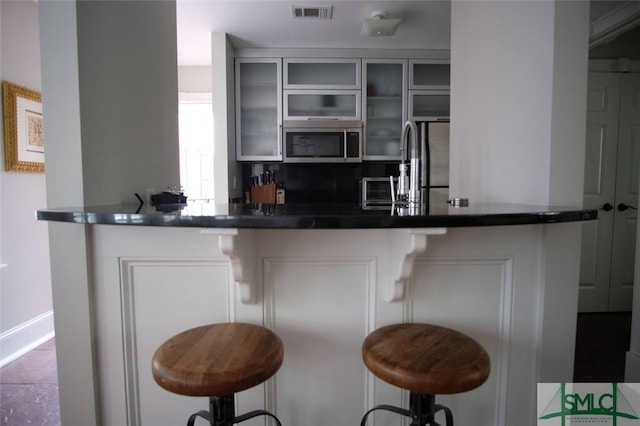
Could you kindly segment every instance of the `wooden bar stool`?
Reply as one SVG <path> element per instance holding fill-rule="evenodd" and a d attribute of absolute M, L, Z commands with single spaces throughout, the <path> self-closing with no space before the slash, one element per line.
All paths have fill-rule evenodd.
<path fill-rule="evenodd" d="M 277 425 L 282 425 L 276 416 L 265 410 L 256 410 L 239 416 L 235 415 L 234 397 L 236 392 L 248 389 L 265 381 L 274 375 L 282 365 L 284 350 L 280 338 L 268 329 L 255 325 L 239 323 L 221 323 L 194 328 L 175 335 L 162 344 L 155 352 L 152 362 L 152 371 L 155 381 L 163 388 L 174 393 L 190 396 L 209 396 L 209 411 L 202 410 L 190 416 L 187 425 L 193 426 L 197 417 L 201 417 L 209 421 L 210 426 L 230 426 L 263 414 L 274 419 Z"/>
<path fill-rule="evenodd" d="M 453 417 L 450 409 L 444 406 L 435 404 L 435 395 L 460 393 L 474 389 L 486 381 L 490 371 L 490 362 L 488 354 L 482 346 L 471 338 L 459 332 L 436 325 L 408 323 L 390 325 L 378 329 L 369 334 L 363 343 L 362 352 L 364 363 L 374 375 L 391 384 L 410 391 L 409 410 L 389 405 L 378 405 L 367 412 L 362 419 L 361 426 L 365 425 L 369 414 L 376 410 L 386 410 L 409 417 L 413 420 L 410 426 L 440 426 L 435 420 L 435 414 L 440 411 L 444 412 L 447 426 L 453 426 Z"/>

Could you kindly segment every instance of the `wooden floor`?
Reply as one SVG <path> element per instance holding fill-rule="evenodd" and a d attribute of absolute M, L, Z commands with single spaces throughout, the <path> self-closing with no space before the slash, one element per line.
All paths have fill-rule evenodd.
<path fill-rule="evenodd" d="M 579 314 L 578 316 L 574 370 L 574 382 L 624 382 L 624 370 L 626 353 L 629 349 L 631 322 L 631 312 L 622 313 L 593 313 Z"/>
<path fill-rule="evenodd" d="M 13 362 L 0 369 L 0 426 L 49 425 L 60 425 L 55 345 L 55 338 Z M 624 360 L 629 344 L 631 313 L 592 313 L 578 315 L 574 382 L 624 382 Z"/>

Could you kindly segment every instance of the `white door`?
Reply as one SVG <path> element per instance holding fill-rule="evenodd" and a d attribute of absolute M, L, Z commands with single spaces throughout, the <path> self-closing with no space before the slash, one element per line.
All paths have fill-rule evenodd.
<path fill-rule="evenodd" d="M 606 73 L 590 73 L 588 87 L 584 195 L 584 208 L 599 209 L 597 221 L 583 222 L 579 301 L 579 312 L 600 312 L 608 310 L 609 287 L 611 268 L 611 256 L 615 195 L 620 85 L 620 74 Z"/>
<path fill-rule="evenodd" d="M 621 74 L 619 133 L 615 207 L 613 230 L 613 238 L 609 300 L 609 311 L 630 311 L 632 306 L 632 298 L 634 275 L 635 247 L 638 198 L 638 191 L 640 156 L 640 74 Z"/>

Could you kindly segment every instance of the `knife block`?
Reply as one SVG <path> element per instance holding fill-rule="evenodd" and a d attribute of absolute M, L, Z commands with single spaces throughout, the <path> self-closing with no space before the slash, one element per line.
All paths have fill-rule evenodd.
<path fill-rule="evenodd" d="M 250 192 L 250 202 L 253 204 L 276 204 L 276 184 L 274 183 L 267 184 L 256 186 L 251 187 Z"/>

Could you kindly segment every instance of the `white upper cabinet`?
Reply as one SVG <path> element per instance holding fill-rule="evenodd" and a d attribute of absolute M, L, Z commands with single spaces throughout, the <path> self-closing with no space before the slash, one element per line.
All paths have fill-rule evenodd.
<path fill-rule="evenodd" d="M 271 58 L 236 58 L 236 157 L 238 161 L 282 161 L 282 126 L 284 120 L 354 120 L 363 122 L 363 161 L 397 161 L 400 157 L 400 141 L 403 126 L 407 119 L 418 121 L 447 121 L 450 116 L 450 65 L 448 60 L 431 59 Z"/>
<path fill-rule="evenodd" d="M 284 89 L 327 89 L 338 90 L 361 89 L 360 74 L 361 59 L 316 59 L 308 58 L 300 59 L 284 58 Z"/>
<path fill-rule="evenodd" d="M 448 120 L 450 117 L 450 65 L 449 61 L 439 60 L 409 60 L 409 119 L 416 121 L 431 121 Z"/>
<path fill-rule="evenodd" d="M 320 120 L 324 119 L 335 120 L 360 120 L 361 116 L 361 90 L 284 90 L 284 102 L 285 120 Z"/>
<path fill-rule="evenodd" d="M 282 112 L 282 74 L 281 59 L 277 58 L 273 59 L 262 58 L 240 59 L 236 60 L 235 76 L 236 80 L 236 131 L 237 159 L 241 161 L 277 161 L 282 160 L 281 138 Z"/>
<path fill-rule="evenodd" d="M 450 92 L 443 90 L 409 90 L 409 103 L 410 119 L 416 121 L 445 121 L 450 119 Z"/>
<path fill-rule="evenodd" d="M 312 120 L 316 119 L 345 120 L 361 120 L 361 59 L 322 59 L 304 58 L 300 59 L 286 58 L 283 60 L 284 74 L 284 120 Z"/>
<path fill-rule="evenodd" d="M 410 77 L 410 90 L 450 90 L 450 65 L 449 61 L 439 60 L 410 60 L 409 79 Z"/>
<path fill-rule="evenodd" d="M 363 160 L 400 160 L 400 142 L 403 125 L 407 118 L 407 103 L 406 99 L 407 87 L 407 60 L 363 59 L 363 80 L 364 84 L 363 95 L 364 151 Z"/>

